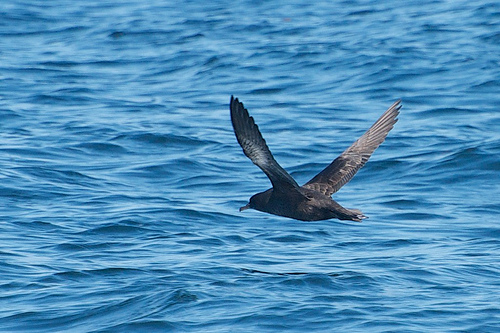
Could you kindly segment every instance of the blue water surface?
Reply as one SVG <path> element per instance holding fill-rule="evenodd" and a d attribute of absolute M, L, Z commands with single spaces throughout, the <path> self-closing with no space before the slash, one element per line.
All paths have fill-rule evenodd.
<path fill-rule="evenodd" d="M 93 1 L 5 1 L 0 4 L 0 331 L 13 332 L 500 332 L 500 3 L 494 0 L 344 1 Z M 331 220 L 307 223 L 253 211 L 237 212 L 250 196 L 271 186 L 265 175 L 245 157 L 234 136 L 227 109 L 231 93 L 240 98 L 253 115 L 277 160 L 302 184 L 319 172 L 368 128 L 399 97 L 404 102 L 399 122 L 365 167 L 333 198 L 344 206 L 361 209 L 369 218 L 362 223 Z"/>

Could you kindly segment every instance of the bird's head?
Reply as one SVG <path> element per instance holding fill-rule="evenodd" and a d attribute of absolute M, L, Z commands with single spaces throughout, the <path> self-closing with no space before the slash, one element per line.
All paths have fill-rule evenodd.
<path fill-rule="evenodd" d="M 239 209 L 240 212 L 245 210 L 248 209 L 253 209 L 263 211 L 265 211 L 264 208 L 268 203 L 271 195 L 272 193 L 272 189 L 269 189 L 269 190 L 262 192 L 256 194 L 251 197 L 247 205 L 244 206 Z"/>

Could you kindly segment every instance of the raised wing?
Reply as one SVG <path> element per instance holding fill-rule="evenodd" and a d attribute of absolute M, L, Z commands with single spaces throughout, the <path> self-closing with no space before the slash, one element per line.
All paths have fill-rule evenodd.
<path fill-rule="evenodd" d="M 288 192 L 292 190 L 300 191 L 299 186 L 293 178 L 277 163 L 267 145 L 253 119 L 243 105 L 238 99 L 231 96 L 230 104 L 231 118 L 232 123 L 237 140 L 242 148 L 245 155 L 267 175 L 273 185 L 274 191 L 281 192 Z"/>
<path fill-rule="evenodd" d="M 360 168 L 364 166 L 374 151 L 385 139 L 388 133 L 397 121 L 397 117 L 401 106 L 399 99 L 372 125 L 370 129 L 366 132 L 327 167 L 308 182 L 302 187 L 318 191 L 328 196 L 338 191 L 340 188 L 351 180 Z"/>

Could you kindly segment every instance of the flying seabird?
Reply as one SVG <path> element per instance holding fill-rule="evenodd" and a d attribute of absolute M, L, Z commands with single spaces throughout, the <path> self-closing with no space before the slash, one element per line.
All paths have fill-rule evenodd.
<path fill-rule="evenodd" d="M 373 152 L 384 140 L 396 122 L 401 107 L 400 100 L 396 101 L 367 131 L 328 166 L 301 187 L 277 162 L 273 156 L 253 119 L 238 98 L 231 96 L 230 105 L 231 120 L 237 140 L 242 148 L 245 155 L 266 174 L 272 184 L 272 188 L 254 195 L 250 199 L 247 205 L 240 208 L 241 211 L 251 208 L 259 211 L 304 221 L 316 221 L 334 218 L 361 222 L 366 217 L 359 209 L 348 209 L 343 207 L 331 198 L 332 194 L 336 192 L 344 185 L 350 181 L 357 172 L 368 160 Z"/>

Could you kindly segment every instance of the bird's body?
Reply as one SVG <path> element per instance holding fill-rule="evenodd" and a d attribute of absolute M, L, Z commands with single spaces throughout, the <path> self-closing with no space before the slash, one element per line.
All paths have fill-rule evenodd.
<path fill-rule="evenodd" d="M 300 190 L 301 195 L 283 195 L 275 194 L 272 188 L 257 194 L 252 197 L 248 206 L 242 207 L 242 209 L 251 208 L 272 214 L 286 217 L 304 221 L 314 221 L 335 218 L 343 220 L 348 220 L 361 221 L 365 216 L 358 210 L 352 210 L 344 208 L 330 197 L 323 194 L 317 191 L 304 188 Z"/>
<path fill-rule="evenodd" d="M 373 152 L 383 141 L 396 122 L 401 106 L 399 101 L 393 104 L 374 124 L 367 132 L 356 141 L 328 166 L 303 186 L 299 186 L 296 182 L 275 160 L 252 117 L 239 101 L 231 96 L 230 106 L 231 118 L 236 137 L 244 152 L 269 178 L 273 187 L 263 192 L 258 193 L 251 197 L 248 204 L 240 209 L 240 211 L 250 208 L 276 215 L 282 216 L 305 221 L 314 221 L 335 218 L 342 220 L 362 221 L 366 217 L 358 209 L 346 209 L 332 199 L 331 195 L 336 192 L 353 177 L 356 173 L 367 161 Z"/>

